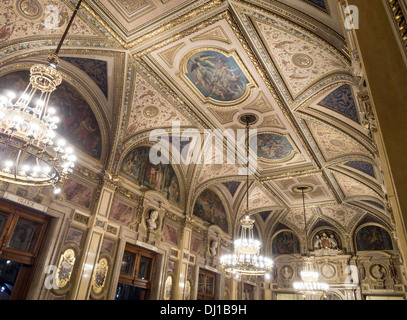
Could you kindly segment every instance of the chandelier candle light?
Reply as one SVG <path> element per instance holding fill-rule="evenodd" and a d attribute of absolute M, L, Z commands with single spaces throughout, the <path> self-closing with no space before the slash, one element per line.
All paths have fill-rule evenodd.
<path fill-rule="evenodd" d="M 59 121 L 55 109 L 49 106 L 51 93 L 62 83 L 62 77 L 56 68 L 59 61 L 58 54 L 64 40 L 82 1 L 80 0 L 77 5 L 59 44 L 55 52 L 48 57 L 48 65 L 40 64 L 32 66 L 30 70 L 30 81 L 24 92 L 18 99 L 12 91 L 0 97 L 0 180 L 11 183 L 28 186 L 53 186 L 55 195 L 61 191 L 59 187 L 73 169 L 76 158 L 73 152 L 73 148 L 67 146 L 65 139 L 58 139 L 55 130 Z"/>
<path fill-rule="evenodd" d="M 247 201 L 246 216 L 240 220 L 240 237 L 234 241 L 234 254 L 223 255 L 220 259 L 221 267 L 227 272 L 232 272 L 237 278 L 241 275 L 265 275 L 268 279 L 273 266 L 273 262 L 270 258 L 260 255 L 260 250 L 261 244 L 259 240 L 254 239 L 253 229 L 255 220 L 249 217 L 249 177 L 247 173 L 247 192 L 246 190 Z M 246 123 L 246 127 L 247 135 L 246 140 L 248 145 L 249 137 L 249 125 L 255 121 L 255 119 L 252 115 L 243 115 L 240 121 Z M 247 172 L 249 172 L 249 147 L 247 144 Z"/>

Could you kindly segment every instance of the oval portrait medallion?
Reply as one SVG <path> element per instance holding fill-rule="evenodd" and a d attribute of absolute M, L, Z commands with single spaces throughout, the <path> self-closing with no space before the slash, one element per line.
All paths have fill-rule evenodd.
<path fill-rule="evenodd" d="M 313 66 L 314 62 L 312 58 L 309 56 L 305 54 L 301 53 L 296 53 L 298 54 L 294 54 L 292 58 L 292 61 L 294 65 L 300 68 L 308 68 L 312 66 Z"/>
<path fill-rule="evenodd" d="M 15 7 L 18 14 L 24 18 L 31 21 L 35 21 L 41 19 L 44 11 L 42 5 L 36 0 L 17 0 L 15 4 Z"/>
<path fill-rule="evenodd" d="M 160 112 L 159 108 L 155 106 L 147 106 L 143 111 L 143 113 L 144 117 L 149 118 L 154 118 L 158 116 Z"/>
<path fill-rule="evenodd" d="M 327 279 L 330 279 L 334 277 L 336 273 L 335 267 L 333 265 L 329 264 L 326 264 L 322 266 L 321 271 L 323 277 Z"/>

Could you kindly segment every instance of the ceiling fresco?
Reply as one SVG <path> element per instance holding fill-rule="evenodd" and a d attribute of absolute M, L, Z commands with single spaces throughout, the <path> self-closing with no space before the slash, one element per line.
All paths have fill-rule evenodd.
<path fill-rule="evenodd" d="M 230 232 L 245 209 L 245 175 L 239 163 L 228 163 L 226 155 L 220 163 L 212 153 L 207 163 L 178 163 L 165 167 L 163 178 L 155 185 L 146 174 L 136 174 L 134 152 L 152 144 L 150 133 L 156 129 L 164 129 L 170 142 L 178 135 L 173 126 L 178 125 L 182 133 L 187 129 L 233 131 L 245 128 L 238 116 L 249 113 L 255 115 L 256 121 L 251 128 L 256 130 L 257 147 L 249 152 L 258 162 L 250 183 L 249 200 L 259 229 L 264 236 L 280 223 L 298 231 L 303 229 L 302 195 L 293 190 L 300 185 L 308 185 L 313 191 L 305 195 L 309 227 L 323 221 L 342 230 L 351 230 L 359 220 L 368 215 L 389 222 L 380 166 L 377 162 L 375 145 L 364 128 L 363 114 L 358 97 L 365 89 L 357 75 L 353 74 L 353 64 L 342 29 L 338 27 L 338 6 L 335 0 L 314 0 L 265 1 L 261 0 L 208 1 L 152 0 L 104 0 L 85 2 L 63 48 L 64 71 L 74 80 L 80 81 L 81 75 L 86 75 L 86 81 L 96 90 L 86 98 L 105 116 L 107 125 L 99 125 L 98 130 L 109 139 L 104 145 L 106 155 L 98 166 L 121 176 L 137 189 L 137 181 L 162 194 L 174 204 L 185 200 L 186 212 L 208 222 L 219 220 L 224 232 Z M 43 57 L 54 48 L 66 25 L 67 16 L 74 9 L 75 0 L 54 1 L 32 0 L 32 10 L 20 5 L 22 1 L 0 2 L 0 11 L 7 21 L 0 31 L 0 77 L 7 65 L 38 58 L 37 49 Z M 192 139 L 184 141 L 182 147 L 187 151 L 202 150 L 205 141 Z M 44 36 L 44 27 L 53 16 L 54 29 L 48 30 L 49 40 Z M 89 156 L 99 159 L 101 150 L 90 147 Z M 170 187 L 186 192 L 170 199 Z"/>

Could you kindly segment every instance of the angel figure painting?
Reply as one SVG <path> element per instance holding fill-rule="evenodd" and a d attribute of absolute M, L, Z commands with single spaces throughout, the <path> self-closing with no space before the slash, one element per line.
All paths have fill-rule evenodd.
<path fill-rule="evenodd" d="M 276 160 L 274 161 L 285 159 L 291 156 L 295 150 L 291 144 L 286 136 L 272 133 L 265 133 L 257 135 L 257 150 L 256 150 L 258 157 L 260 157 L 269 160 Z M 255 142 L 251 142 L 251 145 L 256 145 Z M 256 137 L 252 137 L 251 139 L 256 139 Z"/>
<path fill-rule="evenodd" d="M 224 102 L 228 102 L 236 100 L 244 96 L 247 90 L 247 85 L 250 83 L 246 76 L 241 69 L 233 56 L 227 56 L 219 52 L 207 50 L 199 52 L 191 56 L 187 63 L 187 71 L 186 76 L 205 98 L 211 98 L 217 101 Z"/>

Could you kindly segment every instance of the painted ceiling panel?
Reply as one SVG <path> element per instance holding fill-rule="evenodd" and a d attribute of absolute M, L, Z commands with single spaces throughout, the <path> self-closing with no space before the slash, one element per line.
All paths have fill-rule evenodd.
<path fill-rule="evenodd" d="M 252 113 L 258 121 L 252 126 L 257 130 L 258 148 L 251 153 L 259 160 L 257 170 L 252 179 L 258 179 L 250 193 L 250 208 L 260 213 L 264 225 L 269 224 L 272 210 L 276 207 L 285 214 L 276 223 L 282 222 L 299 230 L 303 229 L 302 197 L 292 189 L 304 184 L 312 187 L 313 191 L 306 195 L 308 221 L 322 220 L 342 228 L 351 228 L 354 221 L 364 213 L 340 202 L 350 200 L 381 209 L 382 197 L 379 188 L 369 176 L 377 178 L 370 143 L 364 135 L 357 100 L 358 88 L 351 83 L 358 83 L 352 72 L 347 54 L 345 40 L 339 28 L 336 0 L 243 1 L 124 0 L 103 0 L 85 3 L 68 37 L 65 50 L 83 50 L 81 57 L 67 53 L 66 61 L 86 72 L 95 82 L 106 97 L 108 89 L 121 97 L 117 107 L 119 114 L 112 112 L 109 119 L 118 132 L 108 132 L 113 148 L 111 158 L 112 170 L 119 169 L 125 153 L 141 142 L 145 143 L 151 130 L 159 128 L 169 129 L 176 122 L 183 128 L 233 130 L 245 128 L 238 118 L 241 114 Z M 0 63 L 21 54 L 23 58 L 29 57 L 36 43 L 18 44 L 42 35 L 45 49 L 55 48 L 55 41 L 44 40 L 48 36 L 60 37 L 75 1 L 68 0 L 60 1 L 32 0 L 33 8 L 24 7 L 21 0 L 0 2 L 0 10 L 6 20 L 0 31 Z M 228 164 L 226 157 L 218 164 L 213 155 L 208 163 L 191 165 L 181 170 L 187 191 L 186 198 L 190 198 L 217 183 L 229 199 L 234 198 L 229 207 L 238 209 L 231 213 L 232 218 L 241 213 L 245 205 L 240 187 L 244 175 L 239 164 Z M 111 59 L 114 50 L 127 58 L 120 60 L 121 66 L 107 67 L 104 58 L 99 61 L 85 58 L 89 53 L 102 48 Z M 56 29 L 44 30 L 49 15 L 44 13 L 47 5 L 55 5 L 58 16 Z M 169 134 L 169 142 L 177 141 L 177 137 Z M 7 72 L 0 64 L 0 75 Z M 112 70 L 115 76 L 110 78 L 107 70 Z M 188 145 L 188 150 L 194 149 L 197 145 Z M 209 206 L 209 202 L 205 200 L 202 207 Z M 103 107 L 113 110 L 113 105 Z M 343 173 L 353 173 L 352 177 Z"/>
<path fill-rule="evenodd" d="M 318 104 L 325 107 L 335 111 L 349 118 L 358 123 L 360 123 L 359 114 L 351 87 L 346 84 L 341 86 L 332 92 L 321 101 Z"/>

